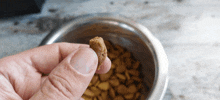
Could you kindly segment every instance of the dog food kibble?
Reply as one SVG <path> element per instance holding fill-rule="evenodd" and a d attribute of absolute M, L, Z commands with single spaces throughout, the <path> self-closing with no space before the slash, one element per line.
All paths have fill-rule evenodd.
<path fill-rule="evenodd" d="M 95 74 L 90 83 L 86 91 L 85 92 L 82 97 L 86 100 L 137 100 L 139 99 L 141 95 L 142 83 L 142 78 L 140 74 L 140 62 L 134 59 L 131 53 L 122 47 L 118 45 L 114 45 L 108 41 L 103 41 L 103 39 L 99 37 L 96 37 L 90 40 L 90 47 L 97 53 L 99 60 L 99 65 L 102 63 L 107 55 L 107 49 L 108 51 L 108 56 L 112 62 L 112 63 L 110 71 L 105 74 Z"/>
<path fill-rule="evenodd" d="M 98 70 L 99 68 L 99 67 L 105 59 L 107 56 L 107 49 L 105 45 L 104 40 L 100 37 L 96 37 L 92 39 L 89 41 L 90 48 L 92 48 L 96 53 L 98 57 Z"/>

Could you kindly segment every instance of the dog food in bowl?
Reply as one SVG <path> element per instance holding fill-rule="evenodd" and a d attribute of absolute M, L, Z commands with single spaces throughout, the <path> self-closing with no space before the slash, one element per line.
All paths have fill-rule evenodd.
<path fill-rule="evenodd" d="M 95 74 L 88 87 L 84 93 L 82 97 L 86 100 L 136 100 L 140 97 L 141 93 L 142 85 L 142 78 L 140 74 L 140 62 L 135 59 L 132 55 L 132 53 L 128 51 L 124 48 L 118 45 L 114 45 L 108 41 L 105 41 L 105 42 L 107 49 L 108 56 L 112 62 L 112 64 L 111 68 L 109 72 L 105 74 Z"/>

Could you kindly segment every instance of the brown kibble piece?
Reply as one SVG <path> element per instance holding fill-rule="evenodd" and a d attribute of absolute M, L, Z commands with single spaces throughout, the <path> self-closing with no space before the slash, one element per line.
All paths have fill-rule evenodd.
<path fill-rule="evenodd" d="M 110 88 L 109 93 L 109 94 L 113 99 L 115 96 L 115 92 L 113 88 Z"/>
<path fill-rule="evenodd" d="M 134 94 L 127 94 L 123 96 L 126 98 L 124 99 L 127 99 L 131 100 L 134 96 Z"/>
<path fill-rule="evenodd" d="M 117 55 L 112 53 L 108 53 L 108 56 L 111 60 L 117 58 Z"/>
<path fill-rule="evenodd" d="M 126 66 L 123 64 L 119 64 L 121 65 L 117 66 L 115 71 L 117 72 L 115 73 L 122 73 L 126 70 Z"/>
<path fill-rule="evenodd" d="M 126 84 L 127 86 L 133 83 L 135 81 L 131 79 L 127 81 Z"/>
<path fill-rule="evenodd" d="M 105 45 L 104 40 L 100 37 L 96 37 L 92 39 L 89 41 L 90 48 L 92 48 L 96 53 L 98 57 L 98 70 L 99 68 L 99 67 L 106 58 L 107 56 L 107 49 Z"/>
<path fill-rule="evenodd" d="M 96 84 L 96 83 L 98 80 L 98 76 L 96 75 L 94 75 L 91 81 L 92 84 Z"/>
<path fill-rule="evenodd" d="M 85 100 L 92 100 L 92 98 L 85 98 Z"/>
<path fill-rule="evenodd" d="M 103 81 L 105 81 L 109 79 L 113 72 L 113 70 L 111 70 L 105 74 L 100 74 L 99 77 L 100 75 L 100 80 Z"/>
<path fill-rule="evenodd" d="M 128 90 L 126 86 L 124 85 L 119 85 L 117 89 L 117 92 L 120 94 L 127 94 L 128 92 Z"/>
<path fill-rule="evenodd" d="M 100 83 L 100 81 L 97 81 L 95 85 L 96 86 L 98 86 Z"/>
<path fill-rule="evenodd" d="M 87 96 L 82 95 L 84 96 L 81 97 L 85 100 L 92 100 L 92 98 Z"/>
<path fill-rule="evenodd" d="M 119 51 L 117 52 L 123 53 L 124 51 L 124 50 L 121 46 L 117 45 L 115 45 L 115 48 Z"/>
<path fill-rule="evenodd" d="M 138 82 L 142 82 L 142 79 L 138 78 L 140 77 L 132 76 L 131 79 L 133 79 L 133 80 Z"/>
<path fill-rule="evenodd" d="M 141 89 L 143 87 L 142 84 L 143 83 L 139 83 L 137 86 L 137 89 Z"/>
<path fill-rule="evenodd" d="M 141 62 L 137 61 L 133 64 L 133 68 L 136 69 L 139 67 L 140 63 Z"/>
<path fill-rule="evenodd" d="M 117 73 L 116 75 L 119 79 L 124 80 L 126 80 L 126 77 L 124 75 Z"/>
<path fill-rule="evenodd" d="M 135 100 L 139 98 L 141 94 L 142 93 L 138 92 L 135 94 Z"/>
<path fill-rule="evenodd" d="M 95 95 L 91 90 L 87 89 L 86 90 L 84 93 L 86 95 L 90 97 L 94 97 Z"/>
<path fill-rule="evenodd" d="M 111 65 L 111 69 L 115 69 L 115 64 L 112 63 Z"/>
<path fill-rule="evenodd" d="M 109 80 L 109 83 L 113 86 L 115 87 L 119 85 L 120 84 L 118 79 L 113 79 Z"/>
<path fill-rule="evenodd" d="M 120 54 L 120 52 L 118 50 L 110 49 L 111 53 L 112 53 L 116 56 L 119 56 Z"/>
<path fill-rule="evenodd" d="M 91 84 L 90 82 L 88 86 L 92 86 L 92 82 Z"/>
<path fill-rule="evenodd" d="M 108 52 L 108 57 L 112 60 L 118 57 L 116 54 L 110 52 L 109 54 Z"/>
<path fill-rule="evenodd" d="M 121 56 L 123 57 L 130 58 L 131 57 L 131 53 L 127 51 Z"/>
<path fill-rule="evenodd" d="M 118 58 L 114 60 L 113 62 L 118 68 L 121 64 L 122 66 L 122 60 L 121 62 L 120 58 Z"/>
<path fill-rule="evenodd" d="M 140 72 L 136 70 L 132 69 L 127 71 L 129 72 L 128 73 L 135 76 L 139 76 Z"/>
<path fill-rule="evenodd" d="M 110 79 L 116 79 L 118 78 L 114 75 L 110 77 L 112 78 Z"/>
<path fill-rule="evenodd" d="M 135 84 L 133 84 L 128 87 L 128 91 L 129 93 L 133 93 L 137 92 L 137 88 L 136 88 Z"/>
<path fill-rule="evenodd" d="M 101 96 L 103 100 L 107 100 L 108 98 L 108 92 L 106 91 L 104 92 L 103 93 L 102 91 Z"/>
<path fill-rule="evenodd" d="M 109 88 L 109 83 L 107 82 L 103 82 L 99 84 L 98 87 L 102 90 L 108 90 Z"/>
<path fill-rule="evenodd" d="M 98 96 L 101 92 L 101 90 L 96 87 L 91 87 L 91 91 L 96 95 L 94 96 Z"/>
<path fill-rule="evenodd" d="M 128 81 L 129 79 L 130 81 L 130 76 L 127 70 L 125 71 L 125 75 Z"/>
<path fill-rule="evenodd" d="M 132 62 L 131 58 L 125 58 L 125 62 L 128 67 L 130 68 L 132 66 Z"/>
<path fill-rule="evenodd" d="M 96 97 L 92 100 L 98 100 Z"/>
<path fill-rule="evenodd" d="M 113 99 L 114 100 L 123 100 L 125 99 L 121 96 L 118 96 Z"/>
<path fill-rule="evenodd" d="M 101 98 L 103 97 L 99 96 L 98 95 L 98 100 L 103 100 L 105 100 Z"/>
<path fill-rule="evenodd" d="M 112 44 L 108 41 L 104 40 L 104 42 L 108 50 L 111 48 L 113 48 Z"/>

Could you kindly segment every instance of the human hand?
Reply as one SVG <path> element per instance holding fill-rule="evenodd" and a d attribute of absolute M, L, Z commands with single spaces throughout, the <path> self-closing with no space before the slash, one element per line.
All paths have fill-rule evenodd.
<path fill-rule="evenodd" d="M 35 100 L 77 100 L 82 99 L 81 97 L 84 92 L 89 84 L 95 72 L 100 74 L 108 72 L 111 66 L 111 62 L 108 57 L 101 65 L 99 70 L 96 70 L 98 63 L 98 59 L 96 54 L 93 50 L 89 48 L 89 45 L 82 44 L 64 43 L 56 43 L 49 45 L 43 46 L 36 48 L 11 56 L 0 59 L 0 100 L 28 100 L 26 99 Z M 42 76 L 42 74 L 47 74 L 50 73 L 48 76 Z"/>

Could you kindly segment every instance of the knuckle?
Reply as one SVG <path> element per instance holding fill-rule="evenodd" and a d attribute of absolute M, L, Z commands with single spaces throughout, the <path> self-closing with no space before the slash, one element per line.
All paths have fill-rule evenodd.
<path fill-rule="evenodd" d="M 56 89 L 62 94 L 66 97 L 69 98 L 72 96 L 71 87 L 71 86 L 68 81 L 68 80 L 63 77 L 60 75 L 54 74 L 52 74 L 48 76 L 48 79 L 52 86 Z"/>

